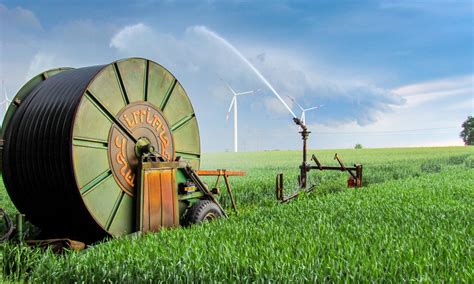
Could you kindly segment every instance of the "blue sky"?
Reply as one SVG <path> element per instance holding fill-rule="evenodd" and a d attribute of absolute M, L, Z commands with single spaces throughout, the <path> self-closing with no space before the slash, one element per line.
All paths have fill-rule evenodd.
<path fill-rule="evenodd" d="M 169 69 L 183 83 L 197 111 L 204 151 L 224 151 L 232 148 L 232 121 L 226 122 L 226 112 L 232 98 L 220 79 L 227 81 L 237 90 L 262 89 L 257 95 L 239 98 L 239 143 L 242 150 L 285 149 L 299 149 L 297 130 L 291 123 L 291 117 L 271 93 L 243 62 L 209 34 L 217 34 L 238 48 L 247 59 L 254 64 L 297 113 L 299 109 L 285 96 L 289 95 L 305 106 L 325 104 L 320 110 L 307 113 L 307 122 L 312 132 L 310 143 L 311 148 L 348 148 L 359 142 L 368 147 L 384 147 L 454 145 L 462 144 L 458 136 L 462 121 L 474 113 L 474 38 L 474 10 L 472 1 L 150 1 L 0 1 L 0 75 L 7 93 L 12 96 L 27 79 L 46 69 L 61 66 L 77 67 L 107 63 L 120 58 L 138 56 L 155 60 Z"/>

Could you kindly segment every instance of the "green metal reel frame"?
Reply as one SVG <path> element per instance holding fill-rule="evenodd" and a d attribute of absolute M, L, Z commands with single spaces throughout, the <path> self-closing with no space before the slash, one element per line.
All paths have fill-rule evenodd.
<path fill-rule="evenodd" d="M 72 128 L 72 139 L 71 152 L 76 186 L 71 185 L 71 190 L 79 190 L 79 195 L 88 211 L 98 225 L 109 235 L 116 236 L 128 234 L 134 231 L 135 210 L 134 212 L 134 194 L 123 190 L 117 181 L 115 171 L 111 165 L 110 149 L 114 141 L 109 140 L 112 127 L 119 121 L 121 112 L 132 105 L 142 103 L 162 114 L 171 134 L 173 142 L 173 158 L 180 155 L 182 160 L 187 160 L 194 169 L 199 169 L 201 151 L 198 125 L 192 105 L 184 89 L 178 81 L 170 72 L 160 65 L 152 61 L 141 58 L 129 58 L 105 65 L 100 71 L 90 82 L 77 108 Z M 43 81 L 55 75 L 71 68 L 60 68 L 46 71 L 36 76 L 25 84 L 16 95 L 6 114 L 3 125 L 3 130 L 7 128 L 19 104 Z M 185 177 L 178 174 L 178 182 Z M 142 137 L 134 137 L 135 142 Z"/>

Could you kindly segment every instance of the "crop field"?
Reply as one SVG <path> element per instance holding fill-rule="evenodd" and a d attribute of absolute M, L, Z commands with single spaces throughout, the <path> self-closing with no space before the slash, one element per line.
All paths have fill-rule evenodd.
<path fill-rule="evenodd" d="M 2 275 L 0 280 L 38 282 L 128 282 L 251 282 L 399 282 L 404 281 L 427 282 L 474 282 L 474 147 L 445 147 L 439 148 L 363 149 L 337 151 L 348 166 L 356 162 L 364 164 L 364 188 L 346 189 L 347 173 L 311 171 L 311 183 L 318 183 L 317 190 L 286 204 L 277 204 L 274 191 L 276 172 L 285 173 L 285 189 L 288 194 L 295 188 L 301 151 L 274 151 L 235 153 L 204 153 L 202 168 L 214 169 L 221 168 L 244 170 L 248 176 L 231 178 L 239 210 L 239 214 L 233 214 L 223 186 L 221 200 L 230 213 L 230 218 L 187 228 L 164 230 L 158 233 L 128 236 L 101 243 L 80 252 L 69 252 L 59 255 L 12 244 L 3 244 L 0 250 Z M 322 163 L 336 165 L 332 158 L 335 150 L 314 151 Z M 2 186 L 0 193 L 0 205 L 13 215 L 15 210 Z"/>

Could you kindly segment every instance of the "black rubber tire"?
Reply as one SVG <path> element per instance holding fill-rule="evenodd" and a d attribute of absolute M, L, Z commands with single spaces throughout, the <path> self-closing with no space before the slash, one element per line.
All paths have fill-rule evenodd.
<path fill-rule="evenodd" d="M 224 216 L 221 210 L 217 204 L 209 200 L 200 200 L 194 204 L 188 211 L 186 221 L 187 225 L 191 225 L 201 223 L 204 221 L 211 221 L 218 218 Z"/>

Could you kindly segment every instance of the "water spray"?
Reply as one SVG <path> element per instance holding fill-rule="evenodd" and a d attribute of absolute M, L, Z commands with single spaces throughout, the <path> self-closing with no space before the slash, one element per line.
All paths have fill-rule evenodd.
<path fill-rule="evenodd" d="M 239 50 L 226 40 L 217 34 L 209 30 L 205 27 L 197 27 L 196 30 L 205 34 L 215 39 L 221 43 L 228 48 L 243 61 L 247 64 L 250 68 L 274 94 L 286 108 L 291 114 L 296 119 L 296 115 L 273 87 L 255 66 L 242 55 Z"/>

